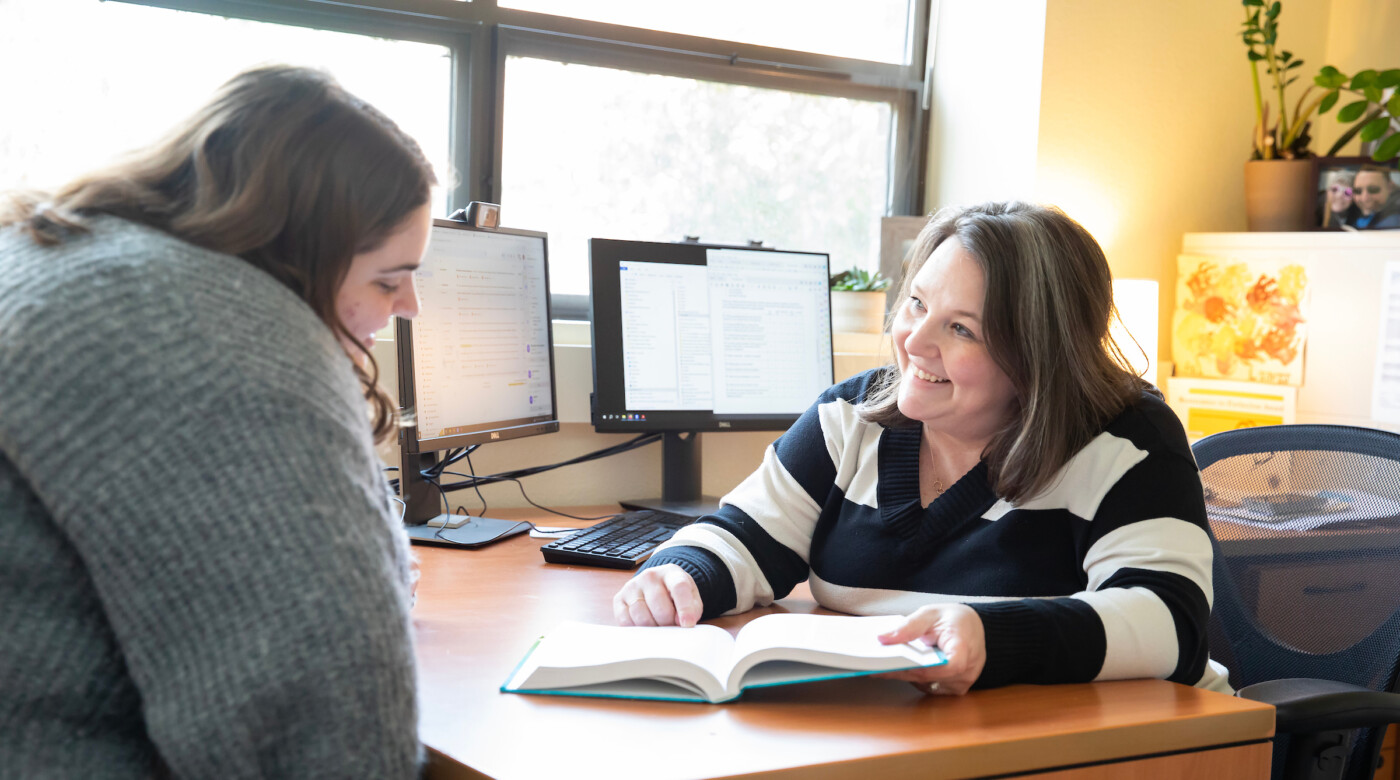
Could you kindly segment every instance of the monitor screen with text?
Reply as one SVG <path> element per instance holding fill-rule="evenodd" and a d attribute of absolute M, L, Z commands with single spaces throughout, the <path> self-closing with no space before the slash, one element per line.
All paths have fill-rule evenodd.
<path fill-rule="evenodd" d="M 425 258 L 416 276 L 421 310 L 412 321 L 400 321 L 400 388 L 405 407 L 411 405 L 417 451 L 430 451 L 557 430 L 545 234 L 526 231 L 473 229 L 464 224 L 436 219 Z"/>
<path fill-rule="evenodd" d="M 594 425 L 600 430 L 627 431 L 666 430 L 783 429 L 804 412 L 833 380 L 829 298 L 829 259 L 824 253 L 593 239 L 590 249 L 593 278 L 592 303 L 595 372 Z"/>

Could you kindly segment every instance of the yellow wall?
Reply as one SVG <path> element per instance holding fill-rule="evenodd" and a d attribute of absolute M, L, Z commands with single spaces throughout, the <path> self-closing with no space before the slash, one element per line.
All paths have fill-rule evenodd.
<path fill-rule="evenodd" d="M 1168 335 L 1176 260 L 1183 232 L 1244 231 L 1243 174 L 1254 119 L 1248 62 L 1238 32 L 1244 13 L 1238 2 L 1195 0 L 1159 3 L 1050 0 L 1047 9 L 1036 189 L 1036 200 L 1057 204 L 1086 225 L 1102 243 L 1117 277 L 1158 279 L 1161 287 L 1159 332 Z M 1280 20 L 1280 42 L 1309 63 L 1301 70 L 1314 72 L 1324 58 L 1331 5 L 1323 0 L 1288 0 Z M 1163 361 L 1171 358 L 1165 338 L 1158 346 Z"/>
<path fill-rule="evenodd" d="M 1381 70 L 1400 67 L 1400 4 L 1392 0 L 1332 0 L 1325 56 L 1316 62 L 1318 66 L 1330 64 L 1349 74 L 1370 68 Z M 1318 153 L 1325 153 L 1340 135 L 1342 129 L 1333 116 L 1334 112 L 1314 123 L 1315 148 Z M 1359 145 L 1354 140 L 1338 154 L 1349 155 L 1357 153 Z"/>
<path fill-rule="evenodd" d="M 1254 119 L 1248 65 L 1237 32 L 1244 13 L 1237 2 L 1194 0 L 1152 4 L 1049 0 L 1047 7 L 1037 158 L 1036 199 L 1059 205 L 1086 225 L 1103 244 L 1117 277 L 1160 280 L 1160 333 L 1169 334 L 1176 260 L 1183 233 L 1244 231 L 1243 169 Z M 1287 94 L 1292 104 L 1322 65 L 1332 64 L 1346 72 L 1400 67 L 1400 3 L 1387 0 L 1287 0 L 1280 21 L 1280 44 L 1307 62 Z M 1342 131 L 1331 113 L 1313 122 L 1314 151 L 1324 153 Z M 1158 348 L 1163 361 L 1170 361 L 1170 344 L 1163 338 Z M 1355 141 L 1342 154 L 1357 154 Z"/>

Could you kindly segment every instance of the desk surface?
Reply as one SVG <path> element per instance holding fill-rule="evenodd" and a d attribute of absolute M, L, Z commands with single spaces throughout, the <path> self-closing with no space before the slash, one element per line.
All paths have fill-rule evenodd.
<path fill-rule="evenodd" d="M 1345 523 L 1330 527 L 1324 526 L 1309 531 L 1296 531 L 1283 526 L 1272 527 L 1234 521 L 1226 517 L 1212 516 L 1209 521 L 1224 554 L 1231 558 L 1242 556 L 1254 557 L 1313 555 L 1326 552 L 1340 552 L 1362 554 L 1372 550 L 1392 555 L 1400 544 L 1400 519 L 1387 519 L 1364 523 Z"/>
<path fill-rule="evenodd" d="M 422 576 L 415 613 L 421 685 L 421 736 L 433 753 L 431 777 L 658 779 L 716 777 L 816 778 L 859 777 L 959 777 L 1079 767 L 1058 777 L 1114 777 L 1124 766 L 1103 763 L 1147 758 L 1143 776 L 1174 776 L 1160 766 L 1180 765 L 1183 778 L 1209 767 L 1211 776 L 1267 777 L 1273 707 L 1156 680 L 1057 686 L 1016 686 L 958 697 L 926 697 L 903 682 L 865 678 L 748 691 L 739 702 L 724 705 L 569 698 L 498 693 L 499 687 L 537 637 L 565 618 L 612 623 L 610 597 L 631 573 L 544 563 L 538 548 L 542 542 L 522 536 L 479 550 L 415 547 L 421 558 Z M 818 612 L 805 586 L 772 607 L 715 622 L 732 630 L 755 616 L 773 611 Z M 501 515 L 539 520 L 539 514 L 502 511 Z"/>

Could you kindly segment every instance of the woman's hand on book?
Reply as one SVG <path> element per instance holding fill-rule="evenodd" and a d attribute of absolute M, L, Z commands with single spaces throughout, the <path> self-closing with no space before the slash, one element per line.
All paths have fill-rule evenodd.
<path fill-rule="evenodd" d="M 694 579 L 676 564 L 665 564 L 641 572 L 626 583 L 613 599 L 614 616 L 620 626 L 661 626 L 676 625 L 690 628 L 698 623 L 704 609 Z"/>
<path fill-rule="evenodd" d="M 919 639 L 942 650 L 949 662 L 941 666 L 888 673 L 878 676 L 908 681 L 928 694 L 964 695 L 981 674 L 986 660 L 984 628 L 978 614 L 968 606 L 960 604 L 927 605 L 910 614 L 903 625 L 878 637 L 882 644 L 897 644 Z"/>

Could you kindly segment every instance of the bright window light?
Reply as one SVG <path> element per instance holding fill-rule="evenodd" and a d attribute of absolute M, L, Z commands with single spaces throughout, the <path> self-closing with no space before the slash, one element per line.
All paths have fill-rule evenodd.
<path fill-rule="evenodd" d="M 451 58 L 445 47 L 240 20 L 99 0 L 0 0 L 0 87 L 0 104 L 8 107 L 7 121 L 0 122 L 0 190 L 56 187 L 84 173 L 106 165 L 122 153 L 151 144 L 210 97 L 218 86 L 240 71 L 259 64 L 282 63 L 315 67 L 329 71 L 341 84 L 391 117 L 423 146 L 443 185 L 437 211 L 446 212 L 446 193 L 454 178 L 448 154 Z"/>
<path fill-rule="evenodd" d="M 502 195 L 503 223 L 550 233 L 551 288 L 556 293 L 588 294 L 587 239 L 595 237 L 668 242 L 696 235 L 705 243 L 742 243 L 756 239 L 773 248 L 830 252 L 832 268 L 878 267 L 879 218 L 886 213 L 890 185 L 892 108 L 888 103 L 822 96 L 518 57 L 506 61 Z"/>

